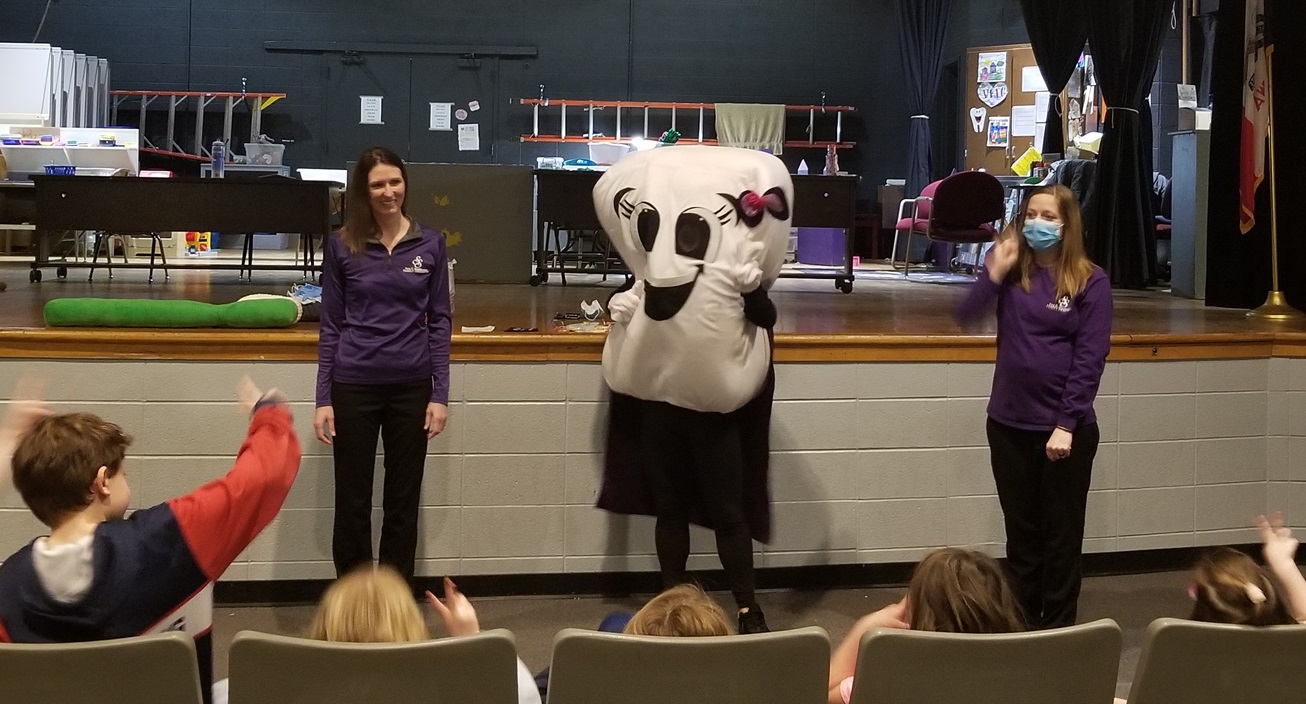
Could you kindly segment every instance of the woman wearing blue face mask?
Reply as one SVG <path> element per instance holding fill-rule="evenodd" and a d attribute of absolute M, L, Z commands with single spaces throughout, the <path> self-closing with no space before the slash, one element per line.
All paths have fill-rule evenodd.
<path fill-rule="evenodd" d="M 1081 557 L 1087 497 L 1099 435 L 1093 406 L 1110 345 L 1112 298 L 1108 277 L 1085 256 L 1081 213 L 1071 190 L 1059 185 L 1035 189 L 1027 199 L 1023 213 L 987 255 L 984 270 L 955 314 L 962 323 L 980 318 L 997 304 L 997 357 L 987 421 L 992 468 L 1004 516 L 1008 564 L 1031 627 L 1055 627 L 1074 624 L 1081 579 Z"/>

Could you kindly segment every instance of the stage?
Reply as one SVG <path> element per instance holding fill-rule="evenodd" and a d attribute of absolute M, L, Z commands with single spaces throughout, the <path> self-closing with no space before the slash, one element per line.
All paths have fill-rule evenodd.
<path fill-rule="evenodd" d="M 963 545 L 1001 555 L 1005 533 L 988 461 L 984 421 L 994 359 L 992 326 L 962 331 L 950 316 L 966 285 L 907 282 L 891 272 L 865 269 L 847 296 L 826 281 L 780 280 L 772 293 L 778 308 L 776 390 L 771 429 L 775 541 L 755 548 L 764 581 L 792 573 L 797 584 L 826 569 L 910 564 L 937 546 Z M 611 575 L 656 571 L 651 519 L 613 516 L 594 508 L 604 448 L 607 395 L 599 363 L 603 334 L 555 332 L 554 314 L 578 312 L 581 300 L 606 299 L 619 280 L 568 276 L 570 287 L 457 283 L 449 426 L 430 444 L 422 501 L 417 574 L 515 578 L 506 590 L 522 592 L 601 591 Z M 169 282 L 146 283 L 142 272 L 30 283 L 23 262 L 0 266 L 0 393 L 28 373 L 45 378 L 45 395 L 58 411 L 94 411 L 136 436 L 129 458 L 136 506 L 162 502 L 226 472 L 248 424 L 235 409 L 234 387 L 243 373 L 289 394 L 305 454 L 299 476 L 279 517 L 222 577 L 254 599 L 269 598 L 269 582 L 331 579 L 332 449 L 312 439 L 317 329 L 311 322 L 280 330 L 45 329 L 40 310 L 47 299 L 79 296 L 183 298 L 221 303 L 252 293 L 283 293 L 297 280 L 292 274 L 256 272 L 253 284 L 238 284 L 235 272 L 177 272 Z M 1085 550 L 1103 556 L 1255 542 L 1249 520 L 1268 509 L 1306 516 L 1306 330 L 1282 330 L 1246 319 L 1243 311 L 1209 308 L 1159 292 L 1117 292 L 1112 351 L 1095 404 L 1101 436 L 1089 498 Z M 13 551 L 44 530 L 11 494 L 0 507 L 0 553 Z M 691 570 L 718 564 L 710 534 L 694 532 Z M 462 334 L 461 326 L 496 326 L 492 334 Z M 504 333 L 510 327 L 538 328 L 538 332 Z"/>
<path fill-rule="evenodd" d="M 213 330 L 46 329 L 40 313 L 46 301 L 62 297 L 147 298 L 184 299 L 224 304 L 252 293 L 284 293 L 300 279 L 293 273 L 258 272 L 252 283 L 240 282 L 234 272 L 176 271 L 170 280 L 147 283 L 144 272 L 117 270 L 112 281 L 102 269 L 91 284 L 76 269 L 68 279 L 29 283 L 21 263 L 0 264 L 0 278 L 10 285 L 0 296 L 0 357 L 139 358 L 217 360 L 316 360 L 316 323 L 302 323 L 290 329 L 245 331 Z M 993 322 L 962 330 L 950 312 L 965 293 L 967 276 L 922 273 L 909 280 L 881 265 L 861 268 L 853 293 L 844 295 L 824 281 L 781 279 L 771 293 L 780 314 L 776 330 L 776 359 L 781 362 L 891 361 L 987 361 L 993 358 Z M 604 334 L 565 331 L 555 315 L 580 312 L 580 301 L 606 300 L 622 280 L 621 276 L 572 275 L 566 287 L 554 281 L 540 286 L 456 283 L 453 352 L 454 359 L 517 361 L 598 361 Z M 1112 360 L 1261 358 L 1272 356 L 1306 356 L 1306 331 L 1247 319 L 1242 310 L 1212 308 L 1159 291 L 1115 291 Z M 494 326 L 493 333 L 461 333 L 463 327 Z M 510 328 L 534 328 L 534 332 L 508 333 Z"/>

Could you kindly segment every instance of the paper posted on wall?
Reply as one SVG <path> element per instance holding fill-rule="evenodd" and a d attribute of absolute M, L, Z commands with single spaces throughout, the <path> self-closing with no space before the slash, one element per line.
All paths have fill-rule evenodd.
<path fill-rule="evenodd" d="M 359 124 L 372 125 L 383 125 L 383 112 L 382 108 L 383 96 L 372 96 L 360 95 L 360 120 Z"/>
<path fill-rule="evenodd" d="M 479 128 L 479 123 L 458 124 L 458 145 L 459 151 L 480 151 Z"/>

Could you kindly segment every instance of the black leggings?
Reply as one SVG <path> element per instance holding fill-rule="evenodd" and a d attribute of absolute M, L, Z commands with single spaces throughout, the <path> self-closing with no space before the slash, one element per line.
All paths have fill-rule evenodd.
<path fill-rule="evenodd" d="M 1051 433 L 1014 428 L 989 419 L 987 425 L 992 467 L 1005 524 L 1007 564 L 1014 578 L 1013 585 L 1031 628 L 1049 628 L 1073 625 L 1076 620 L 1082 573 L 1081 567 L 1087 498 L 1091 482 L 1092 468 L 1099 441 L 1099 431 L 1096 422 L 1080 426 L 1073 433 L 1070 456 L 1053 462 L 1046 457 L 1045 447 Z"/>
<path fill-rule="evenodd" d="M 755 606 L 755 584 L 752 540 L 743 509 L 743 464 L 739 430 L 733 415 L 694 411 L 669 404 L 653 402 L 646 405 L 641 440 L 648 485 L 657 513 L 655 540 L 664 586 L 669 587 L 687 581 L 686 565 L 690 549 L 689 521 L 692 507 L 699 504 L 714 527 L 718 554 L 735 600 L 741 608 Z"/>

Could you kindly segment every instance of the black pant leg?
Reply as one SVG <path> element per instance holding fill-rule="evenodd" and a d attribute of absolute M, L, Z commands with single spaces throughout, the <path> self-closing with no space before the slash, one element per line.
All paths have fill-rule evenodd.
<path fill-rule="evenodd" d="M 1023 430 L 1004 425 L 990 418 L 986 425 L 993 473 L 1003 514 L 1006 537 L 1007 565 L 1012 577 L 1012 585 L 1031 625 L 1040 623 L 1043 611 L 1042 595 L 1043 545 L 1040 476 L 1045 456 L 1046 434 Z"/>
<path fill-rule="evenodd" d="M 343 575 L 358 566 L 372 562 L 372 535 L 371 526 L 372 492 L 377 441 L 385 401 L 375 387 L 332 383 L 332 406 L 334 411 L 336 435 L 333 440 L 335 488 L 335 507 L 332 546 L 333 558 L 338 575 Z"/>
<path fill-rule="evenodd" d="M 692 463 L 697 487 L 714 528 L 718 555 L 726 574 L 730 589 L 739 607 L 755 607 L 756 603 L 752 539 L 743 508 L 743 462 L 739 428 L 730 414 L 685 411 L 687 423 L 692 430 Z"/>
<path fill-rule="evenodd" d="M 643 407 L 643 415 L 640 431 L 644 474 L 656 513 L 655 542 L 664 588 L 687 582 L 686 564 L 690 550 L 689 515 L 689 493 L 692 476 L 688 471 L 683 449 L 683 423 L 669 403 L 646 402 Z"/>
<path fill-rule="evenodd" d="M 1082 552 L 1087 500 L 1099 438 L 1098 426 L 1094 423 L 1077 428 L 1073 435 L 1070 456 L 1055 462 L 1045 460 L 1041 487 L 1043 550 L 1042 591 L 1043 612 L 1038 627 L 1049 628 L 1073 625 L 1076 621 L 1078 600 L 1082 579 Z"/>
<path fill-rule="evenodd" d="M 384 452 L 383 516 L 378 561 L 393 567 L 411 583 L 414 575 L 421 493 L 428 442 L 424 426 L 426 409 L 430 398 L 431 388 L 428 382 L 389 386 L 382 423 L 382 437 Z"/>

